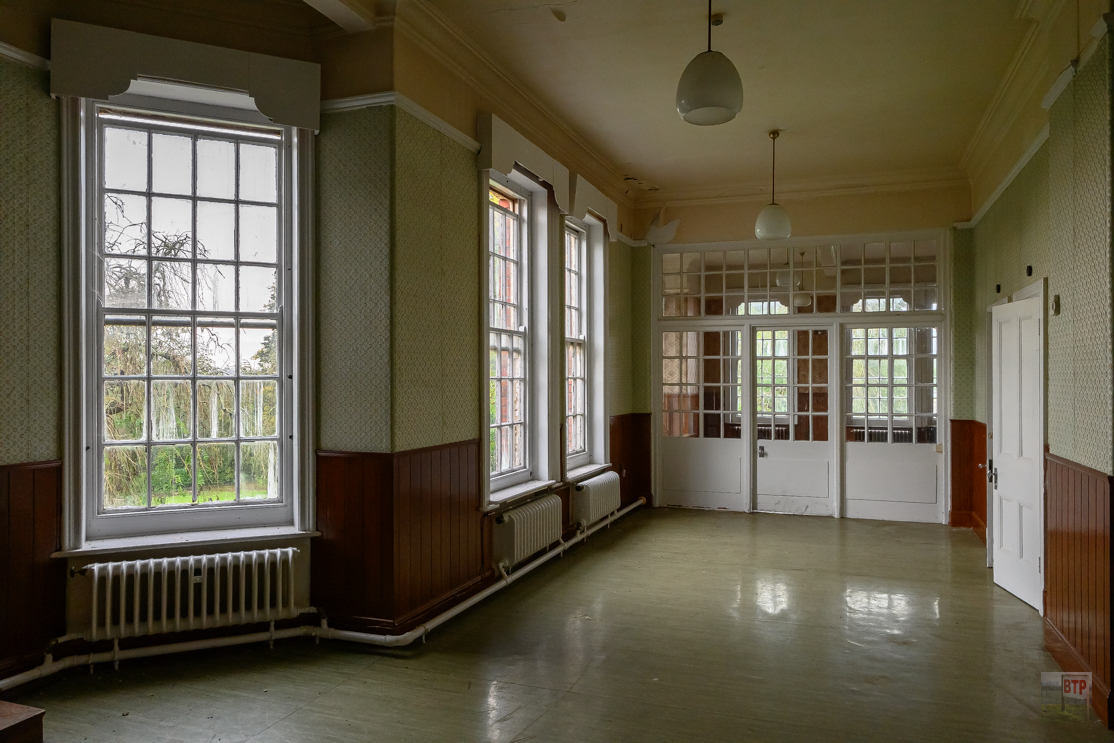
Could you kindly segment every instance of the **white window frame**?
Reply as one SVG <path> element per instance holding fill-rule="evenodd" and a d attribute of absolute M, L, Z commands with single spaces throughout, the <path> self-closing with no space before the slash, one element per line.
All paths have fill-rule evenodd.
<path fill-rule="evenodd" d="M 529 479 L 534 457 L 532 455 L 533 433 L 531 429 L 533 402 L 532 378 L 531 369 L 533 356 L 531 344 L 533 338 L 532 291 L 530 278 L 534 263 L 530 248 L 530 220 L 533 212 L 528 195 L 524 195 L 520 190 L 504 183 L 491 182 L 489 188 L 516 201 L 517 209 L 512 213 L 517 222 L 519 254 L 518 262 L 519 268 L 517 292 L 518 298 L 517 307 L 521 324 L 516 334 L 523 338 L 523 358 L 524 400 L 522 404 L 523 412 L 523 465 L 492 474 L 490 467 L 490 440 L 485 438 L 489 476 L 494 489 L 516 485 Z M 514 332 L 504 328 L 497 328 L 492 325 L 490 283 L 493 278 L 492 268 L 493 252 L 491 243 L 492 237 L 489 230 L 486 242 L 485 264 L 489 280 L 486 301 L 485 325 L 488 333 L 503 334 Z M 486 211 L 498 214 L 509 213 L 505 209 L 485 199 Z M 495 429 L 496 425 L 489 422 L 489 431 Z M 490 231 L 490 218 L 487 222 Z M 491 347 L 487 343 L 488 353 Z"/>
<path fill-rule="evenodd" d="M 551 309 L 551 299 L 560 296 L 559 283 L 562 279 L 557 264 L 561 253 L 550 246 L 560 238 L 556 229 L 560 221 L 550 213 L 552 206 L 549 191 L 543 183 L 516 168 L 508 176 L 492 170 L 481 171 L 482 203 L 483 212 L 481 241 L 484 266 L 490 266 L 490 242 L 488 212 L 488 192 L 491 186 L 523 199 L 527 212 L 523 224 L 525 238 L 522 244 L 527 266 L 523 279 L 527 304 L 526 315 L 528 330 L 527 357 L 527 467 L 516 472 L 493 476 L 489 473 L 483 478 L 485 507 L 490 508 L 514 498 L 544 490 L 556 482 L 560 466 L 558 449 L 562 416 L 553 411 L 564 411 L 560 400 L 563 392 L 555 382 L 562 379 L 563 340 L 560 321 Z M 482 358 L 482 438 L 486 461 L 490 421 L 488 409 L 489 389 L 489 361 L 486 351 Z M 487 349 L 490 324 L 489 269 L 483 275 L 482 348 Z"/>
<path fill-rule="evenodd" d="M 280 152 L 282 221 L 279 233 L 280 273 L 284 274 L 280 376 L 280 447 L 282 451 L 281 496 L 274 501 L 248 504 L 232 503 L 104 512 L 100 489 L 99 325 L 96 309 L 102 194 L 98 161 L 100 146 L 95 106 L 107 102 L 67 97 L 63 102 L 63 233 L 67 248 L 63 251 L 65 357 L 65 509 L 64 550 L 71 551 L 202 541 L 241 540 L 313 533 L 314 431 L 313 382 L 312 200 L 313 132 L 284 125 Z M 260 123 L 259 112 L 167 99 L 124 95 L 113 97 L 110 105 L 133 108 L 144 112 L 181 114 L 235 123 Z"/>
<path fill-rule="evenodd" d="M 591 303 L 589 295 L 590 269 L 587 258 L 587 234 L 570 219 L 566 219 L 563 240 L 563 274 L 567 279 L 568 271 L 569 239 L 571 235 L 577 255 L 577 266 L 576 273 L 580 299 L 577 305 L 570 304 L 568 281 L 564 282 L 564 344 L 567 355 L 569 346 L 575 344 L 581 347 L 582 364 L 581 377 L 584 381 L 583 412 L 579 413 L 568 408 L 568 375 L 567 360 L 565 367 L 565 434 L 562 439 L 565 450 L 568 471 L 589 463 L 592 434 L 590 423 L 591 401 L 593 396 L 591 366 L 593 356 L 591 346 L 592 331 L 591 320 Z M 571 453 L 568 448 L 569 418 L 580 415 L 584 420 L 584 436 L 583 447 Z M 577 311 L 580 317 L 579 328 L 571 329 L 578 333 L 572 336 L 567 322 L 569 309 Z"/>
<path fill-rule="evenodd" d="M 570 456 L 566 451 L 567 434 L 564 430 L 567 413 L 567 397 L 565 393 L 564 366 L 562 362 L 562 435 L 560 445 L 565 461 L 566 479 L 574 481 L 585 478 L 609 465 L 609 422 L 607 408 L 607 289 L 606 285 L 608 272 L 606 223 L 590 212 L 582 219 L 565 217 L 566 229 L 573 229 L 580 234 L 582 286 L 582 306 L 584 331 L 586 396 L 585 405 L 585 449 Z M 564 230 L 561 239 L 561 262 L 562 292 L 564 284 Z M 562 361 L 564 357 L 565 336 L 562 331 Z M 562 300 L 560 317 L 564 320 L 564 301 Z"/>

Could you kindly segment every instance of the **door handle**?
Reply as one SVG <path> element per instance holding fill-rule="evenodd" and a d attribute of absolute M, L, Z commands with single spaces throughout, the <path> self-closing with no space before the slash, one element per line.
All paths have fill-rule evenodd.
<path fill-rule="evenodd" d="M 988 480 L 993 486 L 995 490 L 997 490 L 998 480 L 998 473 L 996 468 L 988 470 Z"/>
<path fill-rule="evenodd" d="M 768 456 L 767 452 L 765 450 L 764 446 L 759 446 L 758 449 L 758 457 L 764 457 Z"/>

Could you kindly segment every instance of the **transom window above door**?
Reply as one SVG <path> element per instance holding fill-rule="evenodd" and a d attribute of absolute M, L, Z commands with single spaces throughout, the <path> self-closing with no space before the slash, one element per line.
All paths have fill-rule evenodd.
<path fill-rule="evenodd" d="M 661 254 L 662 317 L 766 316 L 777 315 L 934 311 L 939 308 L 938 275 L 938 241 L 931 239 L 792 247 L 764 247 L 669 253 Z"/>

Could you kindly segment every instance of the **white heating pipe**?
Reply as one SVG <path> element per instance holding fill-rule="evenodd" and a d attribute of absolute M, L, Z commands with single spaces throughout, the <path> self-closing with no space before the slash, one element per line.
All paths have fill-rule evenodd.
<path fill-rule="evenodd" d="M 323 620 L 317 634 L 319 638 L 334 639 L 388 647 L 398 647 L 408 645 L 427 634 L 433 629 L 483 600 L 556 556 L 561 555 L 570 547 L 634 509 L 646 503 L 645 498 L 639 498 L 636 502 L 612 514 L 588 529 L 581 532 L 567 542 L 560 542 L 559 546 L 508 575 L 505 571 L 501 570 L 502 578 L 494 584 L 427 622 L 401 635 L 382 635 L 335 629 L 328 627 L 327 620 Z"/>
<path fill-rule="evenodd" d="M 45 661 L 42 665 L 20 674 L 4 679 L 0 679 L 0 692 L 27 682 L 44 677 L 65 669 L 77 666 L 99 663 L 171 654 L 196 650 L 223 647 L 302 636 L 312 635 L 316 634 L 316 627 L 306 625 L 292 628 L 169 644 L 107 651 L 82 655 L 68 656 L 58 661 L 54 661 L 51 655 L 47 655 Z"/>
<path fill-rule="evenodd" d="M 119 649 L 117 640 L 113 651 L 69 656 L 57 661 L 48 653 L 43 664 L 28 671 L 0 680 L 0 692 L 34 680 L 77 666 L 155 656 L 259 642 L 305 636 L 313 636 L 390 647 L 406 646 L 425 636 L 433 629 L 478 603 L 556 556 L 563 554 L 567 549 L 646 502 L 645 498 L 639 498 L 636 502 L 614 513 L 538 558 L 509 574 L 501 570 L 502 577 L 499 581 L 427 622 L 402 635 L 380 635 L 328 628 L 327 620 L 322 620 L 320 627 L 304 626 L 276 630 L 272 620 L 270 631 L 266 631 L 240 635 L 126 649 Z M 82 638 L 82 633 L 61 637 L 55 643 Z M 309 608 L 303 613 L 314 613 L 317 609 Z"/>

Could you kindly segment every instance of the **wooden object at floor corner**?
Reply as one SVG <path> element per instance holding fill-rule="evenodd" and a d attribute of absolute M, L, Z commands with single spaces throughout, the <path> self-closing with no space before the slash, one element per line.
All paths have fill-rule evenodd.
<path fill-rule="evenodd" d="M 50 640 L 65 633 L 65 561 L 50 558 L 61 546 L 61 463 L 56 461 L 0 466 L 0 679 L 31 669 L 42 663 L 47 645 Z"/>
<path fill-rule="evenodd" d="M 949 524 L 954 527 L 971 528 L 986 543 L 986 470 L 978 466 L 987 462 L 987 424 L 978 421 L 952 419 L 950 423 L 951 501 L 951 510 L 949 514 Z"/>
<path fill-rule="evenodd" d="M 0 701 L 0 743 L 43 743 L 43 718 L 46 712 L 42 709 Z"/>
<path fill-rule="evenodd" d="M 1110 727 L 1112 647 L 1111 579 L 1113 574 L 1111 548 L 1112 514 L 1111 501 L 1112 478 L 1106 474 L 1045 452 L 1046 531 L 1045 544 L 1045 607 L 1044 632 L 1046 648 L 1065 672 L 1092 672 L 1093 686 L 1092 706 L 1101 719 Z"/>

